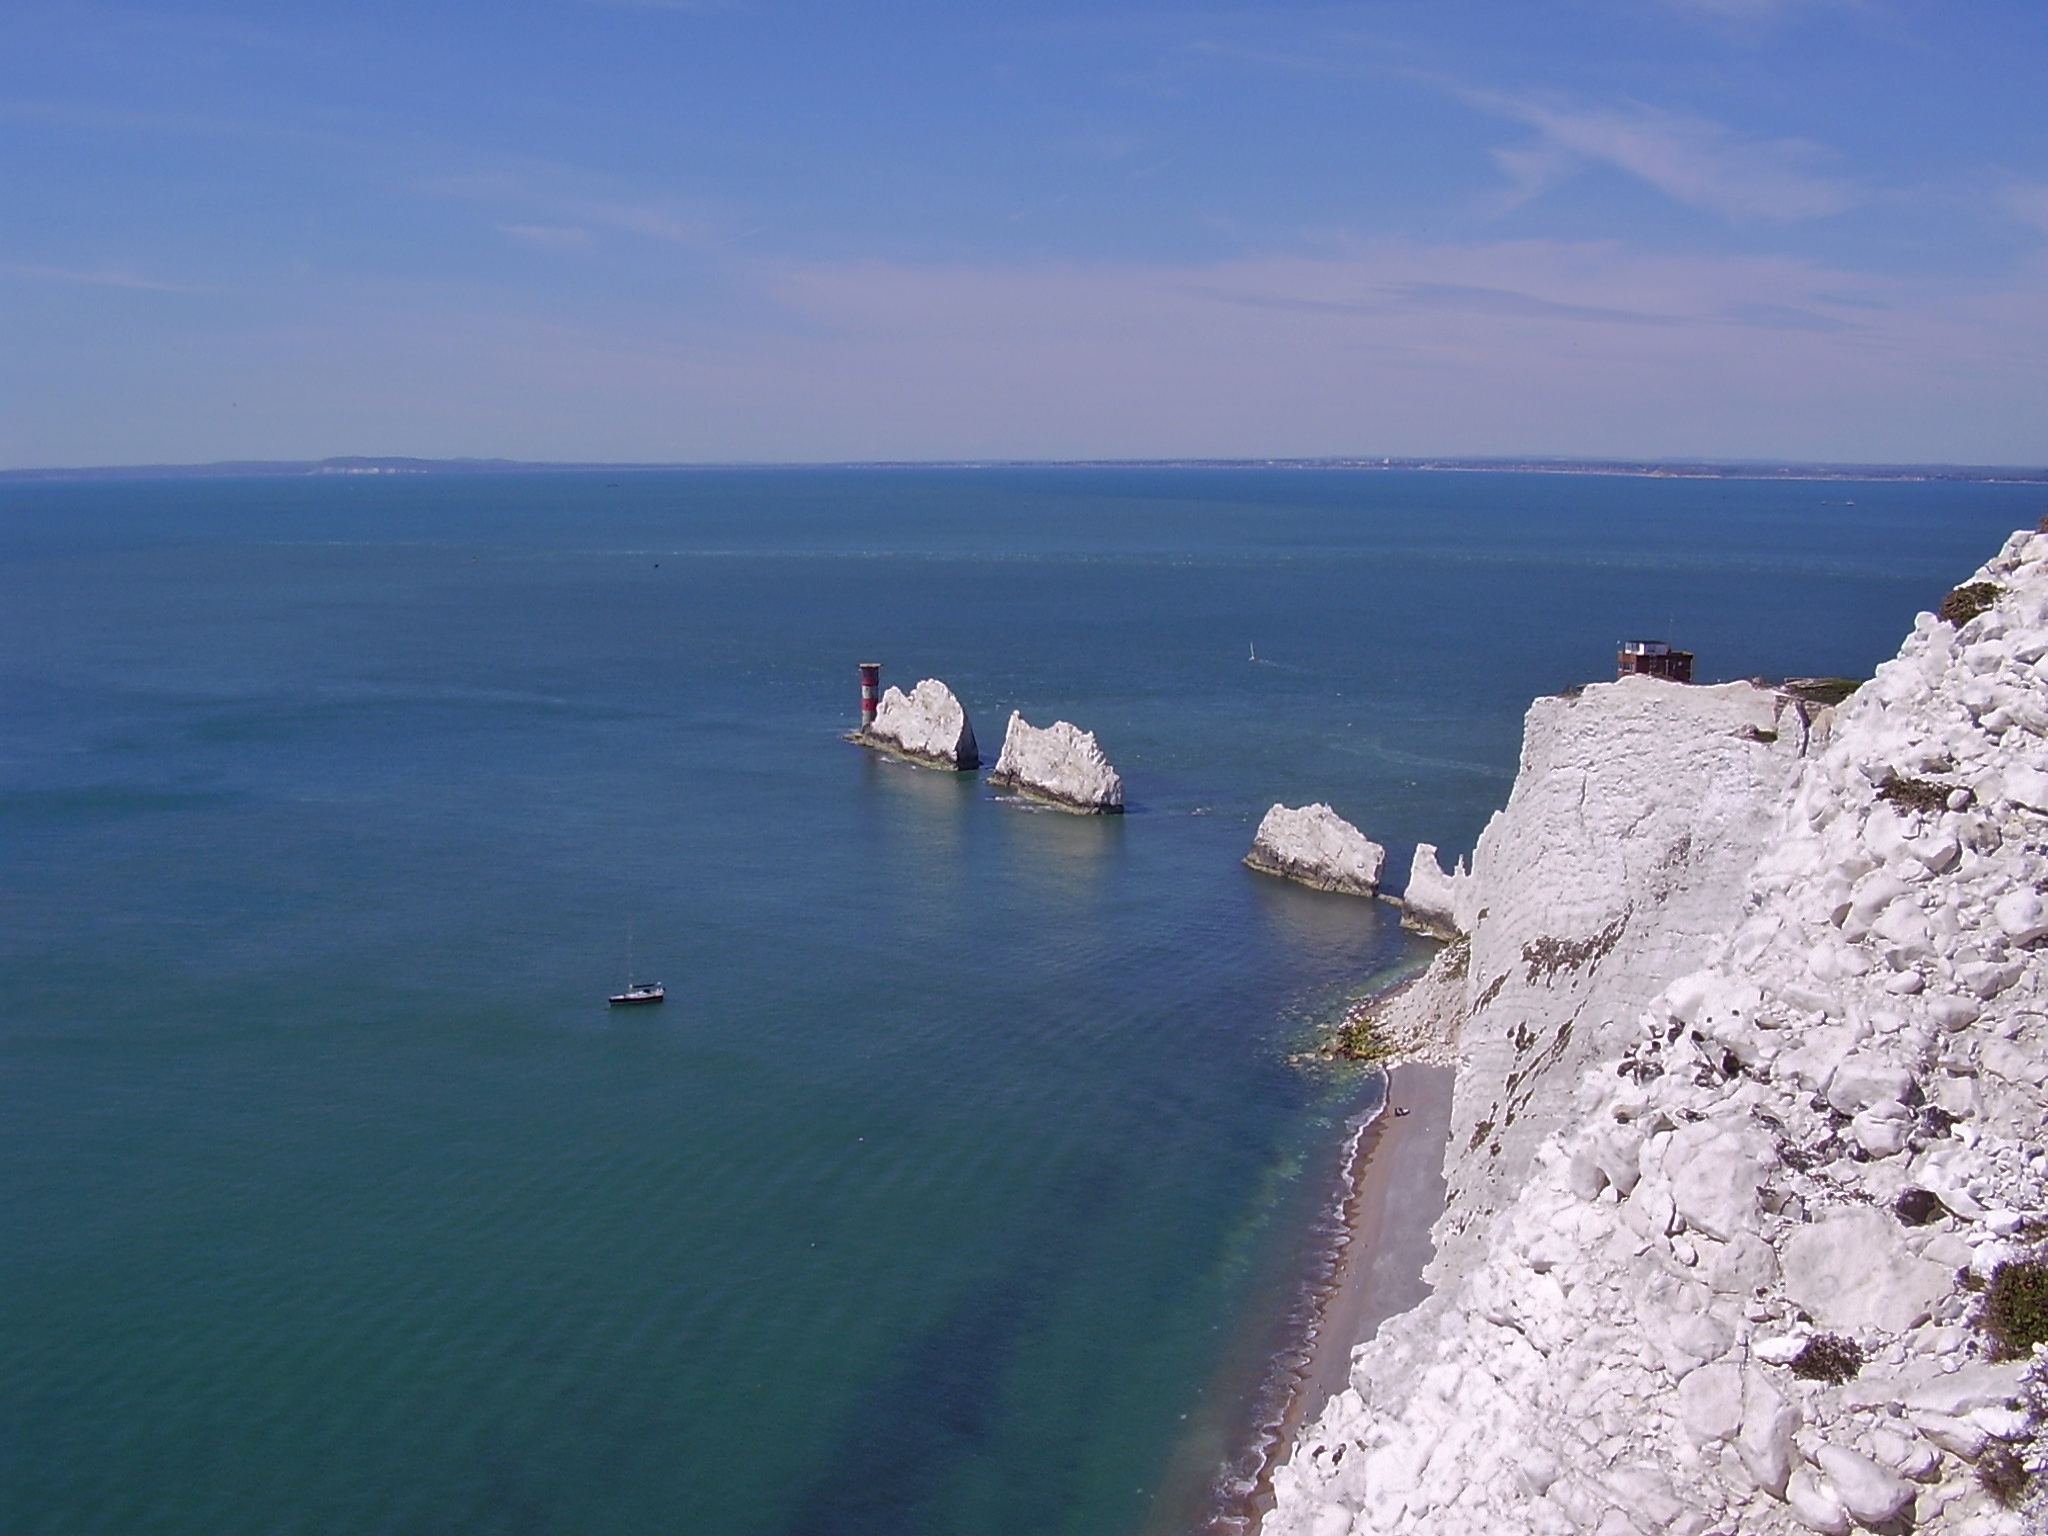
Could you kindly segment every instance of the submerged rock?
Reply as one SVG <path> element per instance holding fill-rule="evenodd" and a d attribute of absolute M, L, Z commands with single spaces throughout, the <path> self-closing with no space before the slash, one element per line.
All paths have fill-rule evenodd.
<path fill-rule="evenodd" d="M 1244 862 L 1253 869 L 1327 891 L 1364 896 L 1375 896 L 1387 851 L 1341 817 L 1328 804 L 1316 803 L 1296 810 L 1277 803 L 1264 815 Z"/>
<path fill-rule="evenodd" d="M 996 766 L 989 776 L 989 783 L 1083 814 L 1118 814 L 1124 810 L 1121 778 L 1102 753 L 1093 734 L 1062 720 L 1044 729 L 1032 726 L 1013 710 Z"/>
<path fill-rule="evenodd" d="M 964 707 L 944 683 L 930 678 L 917 683 L 909 694 L 891 686 L 882 697 L 871 725 L 853 733 L 850 739 L 922 763 L 967 771 L 980 766 L 976 737 Z"/>

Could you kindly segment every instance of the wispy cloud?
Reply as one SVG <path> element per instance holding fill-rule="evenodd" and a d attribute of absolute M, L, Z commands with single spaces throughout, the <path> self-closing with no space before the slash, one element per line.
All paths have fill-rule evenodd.
<path fill-rule="evenodd" d="M 1720 22 L 1755 23 L 1773 21 L 1793 11 L 1812 8 L 1818 4 L 1843 3 L 1843 0 L 1661 0 L 1667 8 L 1683 13 L 1689 13 Z"/>
<path fill-rule="evenodd" d="M 316 321 L 121 346 L 132 373 L 92 365 L 16 402 L 0 457 L 19 463 L 100 462 L 178 457 L 317 456 L 345 444 L 375 451 L 618 459 L 819 459 L 1447 453 L 2036 462 L 2048 396 L 2048 272 L 2027 263 L 2007 285 L 1945 288 L 1782 256 L 1642 254 L 1616 244 L 1525 240 L 1484 243 L 1375 241 L 1317 257 L 1271 255 L 1208 263 L 763 262 L 748 267 L 744 308 L 643 307 L 627 319 L 581 314 L 487 285 L 329 290 Z M 254 393 L 270 414 L 258 436 L 221 406 Z M 166 403 L 158 382 L 170 370 L 206 384 Z M 99 410 L 74 407 L 87 380 Z"/>
<path fill-rule="evenodd" d="M 1558 98 L 1465 90 L 1460 93 L 1471 105 L 1534 128 L 1540 136 L 1535 144 L 1497 150 L 1494 158 L 1515 185 L 1514 201 L 1538 195 L 1588 164 L 1605 164 L 1638 178 L 1677 201 L 1739 220 L 1760 218 L 1786 221 L 1827 216 L 1858 205 L 1865 195 L 1855 183 L 1829 171 L 1834 156 L 1822 146 L 1800 139 L 1751 139 L 1711 120 L 1635 103 L 1614 107 L 1589 106 Z"/>
<path fill-rule="evenodd" d="M 21 263 L 0 263 L 0 274 L 25 280 L 85 285 L 154 292 L 192 294 L 217 291 L 207 286 L 178 283 L 150 278 L 122 268 L 77 269 L 46 265 Z"/>
<path fill-rule="evenodd" d="M 714 248 L 724 223 L 703 210 L 674 199 L 626 194 L 611 180 L 556 166 L 519 171 L 433 178 L 416 184 L 427 195 L 496 206 L 530 215 L 494 224 L 502 234 L 531 245 L 560 249 L 589 245 L 593 228 L 614 231 L 694 249 Z"/>
<path fill-rule="evenodd" d="M 495 226 L 500 233 L 515 243 L 534 249 L 553 251 L 574 251 L 588 249 L 592 243 L 590 232 L 581 226 L 501 223 Z"/>
<path fill-rule="evenodd" d="M 1396 285 L 1388 291 L 1416 307 L 1454 310 L 1473 315 L 1532 320 L 1571 321 L 1634 325 L 1670 325 L 1687 323 L 1681 317 L 1579 302 L 1562 302 L 1512 288 L 1441 282 L 1411 282 Z"/>
<path fill-rule="evenodd" d="M 1956 299 L 1789 256 L 1648 256 L 1606 244 L 1521 241 L 1471 245 L 1378 241 L 1330 257 L 1259 257 L 1186 268 L 1106 265 L 1030 267 L 787 264 L 766 273 L 772 296 L 803 325 L 735 353 L 733 396 L 810 412 L 836 456 L 1237 452 L 1451 451 L 1665 453 L 1729 456 L 1998 458 L 2016 453 L 2042 397 L 2035 370 L 2048 370 L 2048 292 L 2036 287 Z M 802 404 L 769 379 L 802 377 Z"/>
<path fill-rule="evenodd" d="M 2003 199 L 2006 210 L 2014 217 L 2048 235 L 2048 186 L 2027 185 L 2010 188 Z"/>
<path fill-rule="evenodd" d="M 1562 301 L 1515 288 L 1475 284 L 1403 280 L 1371 286 L 1360 298 L 1350 300 L 1303 296 L 1299 293 L 1190 284 L 1185 291 L 1229 305 L 1296 313 L 1314 313 L 1358 317 L 1396 317 L 1404 310 L 1440 310 L 1505 319 L 1586 321 L 1633 325 L 1671 325 L 1687 323 L 1681 316 Z"/>

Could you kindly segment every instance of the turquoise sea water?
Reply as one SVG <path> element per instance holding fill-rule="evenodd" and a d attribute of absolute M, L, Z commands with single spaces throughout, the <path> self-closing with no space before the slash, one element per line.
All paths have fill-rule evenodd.
<path fill-rule="evenodd" d="M 1698 651 L 1701 677 L 1865 672 L 2011 528 L 2041 515 L 2042 488 L 1291 471 L 1045 469 L 7 484 L 0 500 L 0 1531 L 31 1533 L 1135 1533 L 1192 1519 L 1288 1294 L 1343 1122 L 1371 1086 L 1305 1075 L 1286 1058 L 1355 991 L 1417 954 L 1380 906 L 1268 882 L 1237 864 L 1266 805 L 1325 798 L 1405 857 L 1418 837 L 1462 852 L 1507 792 L 1528 697 L 1608 673 L 1616 639 L 1667 633 Z M 845 743 L 866 658 L 897 683 L 943 676 L 967 702 L 991 758 L 1011 707 L 1092 727 L 1125 775 L 1132 815 L 1088 821 L 997 802 L 979 780 L 883 764 Z M 629 921 L 665 1007 L 611 1016 Z"/>

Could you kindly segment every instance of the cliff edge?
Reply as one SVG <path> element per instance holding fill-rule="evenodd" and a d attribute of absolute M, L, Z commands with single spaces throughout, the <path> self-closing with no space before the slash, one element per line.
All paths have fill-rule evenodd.
<path fill-rule="evenodd" d="M 1708 690 L 1629 680 L 1534 706 L 1514 795 L 1482 836 L 1470 874 L 1473 911 L 1455 1117 L 1429 1302 L 1355 1351 L 1351 1376 L 1277 1473 L 1267 1536 L 1367 1533 L 1761 1533 L 1895 1531 L 2007 1536 L 2048 1529 L 2037 1443 L 2048 1354 L 2048 903 L 2048 535 L 2019 534 L 1830 720 L 1797 698 L 1740 685 Z"/>

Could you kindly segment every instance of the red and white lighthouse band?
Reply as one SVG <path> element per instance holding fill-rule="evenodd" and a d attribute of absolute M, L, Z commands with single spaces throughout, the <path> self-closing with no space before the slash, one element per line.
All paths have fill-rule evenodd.
<path fill-rule="evenodd" d="M 861 686 L 861 723 L 864 728 L 873 725 L 878 706 L 879 684 L 881 663 L 859 663 Z"/>

